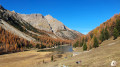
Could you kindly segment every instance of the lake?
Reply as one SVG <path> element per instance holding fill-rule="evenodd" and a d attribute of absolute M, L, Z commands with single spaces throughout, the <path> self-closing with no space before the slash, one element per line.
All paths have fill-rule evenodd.
<path fill-rule="evenodd" d="M 66 52 L 72 52 L 74 50 L 71 48 L 74 48 L 70 45 L 62 45 L 58 46 L 56 48 L 46 49 L 39 50 L 36 52 L 49 52 L 47 51 L 53 52 L 57 52 L 58 54 L 62 54 Z"/>

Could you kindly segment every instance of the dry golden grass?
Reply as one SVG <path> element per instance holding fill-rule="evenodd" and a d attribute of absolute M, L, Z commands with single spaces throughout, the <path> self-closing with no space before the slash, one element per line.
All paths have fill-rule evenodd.
<path fill-rule="evenodd" d="M 72 53 L 68 53 L 61 55 L 54 55 L 54 60 L 56 61 L 52 62 L 51 61 L 51 55 L 55 53 L 47 52 L 36 52 L 36 50 L 29 51 L 16 53 L 8 54 L 4 55 L 0 55 L 0 67 L 59 67 L 64 64 L 65 65 L 71 67 L 110 67 L 110 64 L 112 60 L 118 61 L 117 62 L 117 67 L 120 67 L 120 38 L 119 38 L 116 40 L 112 40 L 112 37 L 111 39 L 104 41 L 101 45 L 101 46 L 95 49 L 93 48 L 92 50 L 88 51 L 82 51 L 82 48 L 78 48 L 74 49 L 75 51 L 80 52 L 80 54 L 76 56 L 72 57 L 70 57 Z M 79 64 L 76 64 L 76 61 L 83 61 Z M 43 64 L 43 58 L 46 63 Z M 67 57 L 66 59 L 63 57 Z M 62 58 L 59 58 L 60 57 Z"/>
<path fill-rule="evenodd" d="M 0 56 L 0 67 L 30 67 L 31 65 L 38 64 L 42 64 L 44 58 L 45 63 L 46 61 L 49 62 L 50 62 L 50 57 L 46 56 L 52 53 L 50 52 L 37 52 L 34 50 L 31 51 L 21 52 L 9 54 L 3 55 Z"/>
<path fill-rule="evenodd" d="M 47 64 L 41 65 L 44 67 L 58 67 L 64 64 L 65 65 L 71 67 L 110 67 L 110 63 L 114 60 L 117 61 L 117 67 L 120 67 L 120 38 L 119 38 L 116 40 L 112 40 L 112 37 L 111 39 L 104 41 L 101 45 L 101 46 L 95 49 L 93 48 L 92 50 L 84 52 L 83 51 L 79 53 L 81 54 L 78 55 L 73 57 L 69 57 L 66 59 L 61 59 L 55 62 L 51 62 Z M 76 61 L 83 61 L 79 64 L 76 64 Z M 80 48 L 75 48 L 78 50 L 76 51 L 81 51 L 82 48 L 78 49 Z M 35 66 L 38 67 L 40 66 Z M 70 55 L 69 53 L 68 55 Z"/>

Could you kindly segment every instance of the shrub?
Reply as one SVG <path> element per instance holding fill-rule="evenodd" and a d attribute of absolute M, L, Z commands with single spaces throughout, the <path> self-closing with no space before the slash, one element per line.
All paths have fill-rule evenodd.
<path fill-rule="evenodd" d="M 37 43 L 36 48 L 40 49 L 40 45 L 38 44 Z"/>
<path fill-rule="evenodd" d="M 118 18 L 116 21 L 116 26 L 114 27 L 118 30 L 119 36 L 120 34 L 120 20 Z"/>
<path fill-rule="evenodd" d="M 79 41 L 78 41 L 72 46 L 76 48 L 77 46 L 78 48 L 79 42 Z"/>
<path fill-rule="evenodd" d="M 87 46 L 86 43 L 84 43 L 83 48 L 84 51 L 87 50 Z"/>
<path fill-rule="evenodd" d="M 33 45 L 32 44 L 28 44 L 27 46 L 26 44 L 26 48 L 29 48 L 27 49 L 32 48 L 33 48 Z"/>
<path fill-rule="evenodd" d="M 117 37 L 119 36 L 119 33 L 117 29 L 115 28 L 114 27 L 113 37 L 114 35 L 114 40 L 118 38 Z"/>
<path fill-rule="evenodd" d="M 52 62 L 54 59 L 52 54 L 51 59 Z"/>
<path fill-rule="evenodd" d="M 93 46 L 94 48 L 99 47 L 99 45 L 98 41 L 96 37 L 94 37 L 94 42 Z"/>

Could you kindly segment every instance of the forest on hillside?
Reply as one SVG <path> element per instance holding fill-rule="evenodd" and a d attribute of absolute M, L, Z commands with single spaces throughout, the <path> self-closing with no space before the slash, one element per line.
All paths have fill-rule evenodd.
<path fill-rule="evenodd" d="M 33 45 L 32 44 L 32 42 L 30 42 L 22 38 L 18 37 L 18 36 L 11 33 L 5 30 L 1 27 L 0 28 L 0 34 L 1 32 L 0 37 L 0 54 L 9 53 L 7 52 L 12 52 L 23 51 L 23 48 L 29 44 Z"/>
<path fill-rule="evenodd" d="M 115 15 L 111 18 L 105 22 L 103 23 L 99 26 L 93 30 L 91 31 L 86 35 L 79 37 L 79 39 L 77 39 L 73 42 L 73 46 L 76 47 L 83 47 L 83 50 L 90 50 L 90 49 L 99 47 L 99 43 L 100 44 L 104 41 L 110 39 L 108 38 L 113 37 L 114 40 L 117 39 L 118 36 L 120 36 L 120 14 L 117 14 Z"/>
<path fill-rule="evenodd" d="M 31 41 L 29 41 L 14 34 L 13 34 L 10 32 L 6 30 L 1 27 L 0 28 L 0 34 L 1 32 L 0 37 L 0 54 L 10 53 L 22 51 L 27 50 L 25 49 L 36 48 L 40 49 L 43 48 L 48 48 L 59 45 L 68 44 L 70 43 L 70 40 L 65 40 L 52 38 L 47 36 L 36 36 L 36 38 L 37 42 Z M 34 36 L 33 34 L 32 36 Z"/>

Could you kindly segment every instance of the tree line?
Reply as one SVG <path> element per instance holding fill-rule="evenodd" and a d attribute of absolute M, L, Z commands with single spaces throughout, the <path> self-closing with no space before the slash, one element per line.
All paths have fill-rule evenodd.
<path fill-rule="evenodd" d="M 81 36 L 78 40 L 77 38 L 73 43 L 73 46 L 76 47 L 83 47 L 83 50 L 90 50 L 91 48 L 95 48 L 99 47 L 99 43 L 100 44 L 104 41 L 110 39 L 108 38 L 113 37 L 113 40 L 118 39 L 116 38 L 120 36 L 120 14 L 116 14 L 118 15 L 115 15 L 110 19 L 105 22 L 98 27 L 91 31 L 86 35 Z"/>
<path fill-rule="evenodd" d="M 18 37 L 18 36 L 11 33 L 7 31 L 1 27 L 0 28 L 0 54 L 6 53 L 13 52 L 23 51 L 24 48 L 31 44 L 34 44 L 31 42 L 26 40 L 26 39 Z"/>
<path fill-rule="evenodd" d="M 40 49 L 41 48 L 49 48 L 60 45 L 69 44 L 71 43 L 71 40 L 66 40 L 68 39 L 64 40 L 57 38 L 53 38 L 46 36 L 37 36 L 37 40 L 38 42 L 36 46 L 36 47 Z"/>
<path fill-rule="evenodd" d="M 49 48 L 54 46 L 66 44 L 70 44 L 71 41 L 69 40 L 64 40 L 57 38 L 57 39 L 46 36 L 36 36 L 37 38 L 37 42 L 29 41 L 14 34 L 13 34 L 10 32 L 6 30 L 1 27 L 0 28 L 0 54 L 10 53 L 13 52 L 24 51 L 25 49 L 36 48 L 40 48 L 38 49 L 49 47 Z"/>

